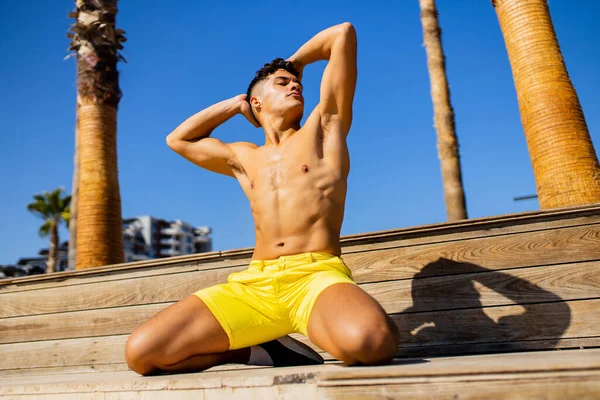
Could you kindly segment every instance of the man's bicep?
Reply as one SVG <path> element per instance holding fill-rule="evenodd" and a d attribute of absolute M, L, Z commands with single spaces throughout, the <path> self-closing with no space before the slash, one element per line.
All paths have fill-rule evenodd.
<path fill-rule="evenodd" d="M 235 155 L 230 145 L 225 143 L 218 139 L 209 137 L 201 139 L 196 142 L 184 142 L 170 147 L 179 154 L 193 163 L 205 169 L 218 173 L 230 176 L 235 177 L 232 166 L 235 166 Z"/>
<path fill-rule="evenodd" d="M 350 127 L 352 116 L 352 107 L 357 77 L 357 43 L 356 32 L 351 24 L 344 25 L 344 31 L 332 46 L 331 51 L 330 58 L 323 75 L 321 86 L 320 114 L 325 115 L 340 120 L 347 131 Z"/>

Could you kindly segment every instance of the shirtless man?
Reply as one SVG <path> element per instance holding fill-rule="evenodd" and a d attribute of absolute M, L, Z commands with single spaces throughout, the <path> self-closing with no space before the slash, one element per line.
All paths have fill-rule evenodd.
<path fill-rule="evenodd" d="M 231 363 L 280 366 L 323 363 L 322 358 L 308 347 L 286 335 L 295 332 L 304 334 L 317 346 L 348 365 L 373 365 L 387 363 L 394 357 L 398 341 L 397 329 L 377 302 L 353 282 L 351 272 L 341 259 L 340 237 L 350 164 L 346 138 L 350 128 L 357 72 L 356 60 L 357 46 L 356 32 L 351 24 L 344 23 L 324 30 L 308 41 L 288 60 L 276 59 L 258 71 L 246 94 L 237 96 L 209 107 L 187 119 L 166 138 L 170 148 L 195 164 L 211 171 L 236 178 L 249 199 L 255 223 L 256 243 L 251 263 L 247 271 L 231 274 L 227 283 L 204 289 L 182 299 L 137 328 L 129 338 L 126 347 L 126 360 L 131 369 L 142 375 L 201 371 L 216 365 Z M 226 143 L 209 136 L 214 129 L 237 114 L 243 114 L 253 125 L 264 128 L 265 144 L 261 146 L 246 142 Z M 328 60 L 321 82 L 320 102 L 301 127 L 304 105 L 301 80 L 303 67 L 319 60 Z"/>

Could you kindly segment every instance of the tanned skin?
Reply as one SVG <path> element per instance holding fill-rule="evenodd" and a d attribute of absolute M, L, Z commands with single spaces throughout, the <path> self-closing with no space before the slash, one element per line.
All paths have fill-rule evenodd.
<path fill-rule="evenodd" d="M 166 138 L 168 146 L 186 159 L 205 169 L 237 179 L 249 200 L 255 224 L 256 242 L 253 259 L 275 259 L 280 256 L 311 252 L 323 252 L 341 256 L 340 233 L 343 220 L 350 161 L 346 139 L 352 122 L 352 106 L 357 76 L 357 37 L 354 27 L 348 22 L 321 31 L 297 50 L 289 59 L 300 73 L 298 77 L 283 69 L 277 70 L 255 86 L 249 99 L 242 94 L 210 106 L 187 119 Z M 188 296 L 163 311 L 134 331 L 127 342 L 126 359 L 131 369 L 143 375 L 165 372 L 196 372 L 224 363 L 247 363 L 250 349 L 229 350 L 229 338 L 206 306 L 197 296 Z M 382 308 L 371 296 L 355 285 L 340 283 L 331 286 L 320 294 L 309 319 L 308 328 L 309 340 L 348 365 L 362 364 L 367 365 L 387 363 L 394 357 L 398 340 L 397 330 Z M 248 142 L 225 143 L 210 136 L 214 129 L 237 114 L 242 114 L 255 126 L 264 129 L 265 143 L 261 146 Z M 319 103 L 308 117 L 304 125 L 300 126 L 304 111 L 301 77 L 304 66 L 320 60 L 328 60 L 322 79 Z"/>

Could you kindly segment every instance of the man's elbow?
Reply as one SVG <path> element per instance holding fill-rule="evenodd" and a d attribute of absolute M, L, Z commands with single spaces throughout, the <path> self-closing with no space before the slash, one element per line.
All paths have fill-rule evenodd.
<path fill-rule="evenodd" d="M 355 42 L 357 37 L 355 28 L 354 27 L 350 22 L 345 22 L 339 25 L 341 34 L 347 39 L 348 39 Z"/>
<path fill-rule="evenodd" d="M 172 135 L 173 134 L 169 134 L 165 139 L 167 146 L 173 150 L 176 150 L 178 140 L 175 139 Z"/>
<path fill-rule="evenodd" d="M 345 49 L 344 52 L 346 52 L 352 49 L 356 49 L 357 45 L 357 38 L 356 31 L 351 23 L 347 22 L 338 25 L 338 30 L 336 40 L 337 46 L 340 46 Z"/>

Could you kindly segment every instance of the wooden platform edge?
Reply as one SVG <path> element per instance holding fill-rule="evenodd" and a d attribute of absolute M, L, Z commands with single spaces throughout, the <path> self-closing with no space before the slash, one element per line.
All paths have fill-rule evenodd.
<path fill-rule="evenodd" d="M 509 354 L 404 360 L 393 365 L 377 367 L 354 367 L 350 368 L 335 364 L 313 366 L 248 370 L 206 372 L 190 374 L 142 377 L 130 371 L 113 373 L 84 374 L 79 376 L 58 377 L 54 376 L 26 377 L 0 386 L 0 395 L 15 398 L 20 395 L 48 395 L 67 395 L 91 393 L 116 393 L 137 392 L 135 398 L 149 398 L 140 394 L 157 392 L 164 396 L 169 393 L 174 395 L 183 390 L 194 396 L 207 391 L 233 398 L 254 393 L 261 393 L 260 388 L 268 388 L 268 394 L 277 393 L 269 388 L 291 389 L 303 388 L 304 399 L 316 398 L 315 387 L 361 387 L 364 395 L 366 386 L 383 388 L 389 385 L 418 385 L 422 388 L 438 384 L 460 383 L 488 385 L 492 382 L 518 381 L 522 383 L 543 380 L 556 383 L 577 380 L 586 384 L 579 387 L 594 393 L 600 393 L 600 349 L 564 351 L 559 359 L 549 352 L 537 352 L 524 355 Z M 597 382 L 590 386 L 586 382 Z"/>
<path fill-rule="evenodd" d="M 549 222 L 559 219 L 583 217 L 592 217 L 600 215 L 600 203 L 584 206 L 560 208 L 543 211 L 535 211 L 469 219 L 456 222 L 449 222 L 421 225 L 411 227 L 347 235 L 341 238 L 342 248 L 358 244 L 394 240 L 399 240 L 413 238 L 417 236 L 434 236 L 475 229 L 494 229 L 502 226 L 526 224 L 543 221 Z M 100 274 L 132 269 L 196 263 L 217 262 L 246 258 L 250 258 L 254 249 L 253 247 L 243 248 L 148 260 L 104 266 L 74 271 L 57 272 L 51 275 L 37 275 L 0 279 L 0 287 L 17 284 L 48 280 L 63 280 L 73 277 L 94 274 Z"/>

